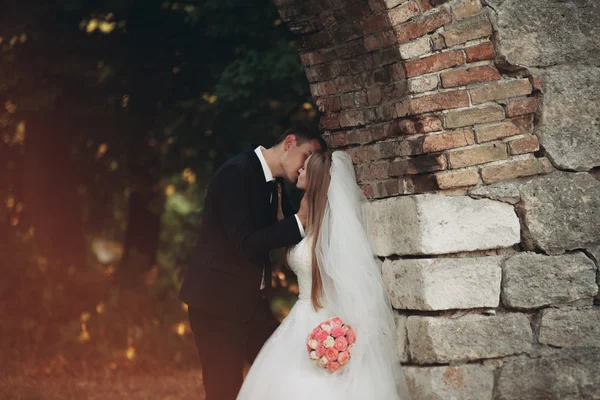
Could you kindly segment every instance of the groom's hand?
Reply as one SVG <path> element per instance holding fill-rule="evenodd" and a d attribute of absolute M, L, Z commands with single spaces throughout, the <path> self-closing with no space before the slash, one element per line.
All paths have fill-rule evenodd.
<path fill-rule="evenodd" d="M 307 196 L 304 196 L 301 201 L 300 205 L 300 209 L 298 210 L 297 215 L 300 221 L 304 228 L 306 228 L 308 215 L 308 203 L 306 197 Z"/>

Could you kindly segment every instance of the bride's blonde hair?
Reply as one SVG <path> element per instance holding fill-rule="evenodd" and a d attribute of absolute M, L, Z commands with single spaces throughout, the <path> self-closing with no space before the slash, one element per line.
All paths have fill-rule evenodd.
<path fill-rule="evenodd" d="M 319 267 L 317 261 L 316 248 L 327 204 L 327 195 L 330 183 L 330 172 L 332 161 L 332 154 L 330 151 L 316 152 L 311 156 L 307 164 L 306 177 L 306 189 L 305 194 L 308 204 L 307 232 L 308 240 L 312 247 L 312 277 L 311 300 L 314 310 L 322 308 L 323 285 Z"/>

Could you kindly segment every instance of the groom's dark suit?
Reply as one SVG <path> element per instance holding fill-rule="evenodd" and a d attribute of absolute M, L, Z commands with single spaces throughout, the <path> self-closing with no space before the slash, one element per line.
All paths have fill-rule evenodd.
<path fill-rule="evenodd" d="M 284 190 L 282 196 L 283 220 L 277 221 L 278 196 L 275 181 L 267 182 L 261 161 L 252 149 L 248 149 L 224 164 L 216 173 L 208 186 L 197 244 L 185 275 L 179 298 L 189 306 L 190 322 L 203 366 L 204 383 L 208 400 L 234 400 L 242 381 L 242 372 L 244 360 L 252 361 L 277 324 L 261 291 L 263 276 L 266 288 L 270 288 L 271 274 L 269 255 L 271 250 L 297 244 L 301 239 L 300 227 Z"/>

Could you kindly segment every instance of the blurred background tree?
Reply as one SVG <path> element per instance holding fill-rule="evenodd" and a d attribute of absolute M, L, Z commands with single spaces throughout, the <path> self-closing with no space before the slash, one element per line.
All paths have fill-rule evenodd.
<path fill-rule="evenodd" d="M 139 325 L 165 317 L 169 306 L 182 311 L 175 299 L 181 274 L 195 240 L 195 231 L 201 217 L 203 193 L 210 177 L 223 162 L 251 143 L 269 145 L 292 123 L 316 124 L 317 118 L 292 35 L 278 18 L 275 6 L 268 0 L 214 0 L 190 1 L 126 0 L 69 0 L 54 2 L 38 0 L 8 4 L 0 17 L 0 195 L 0 271 L 6 278 L 0 282 L 0 316 L 20 320 L 13 325 L 3 324 L 2 337 L 22 340 L 32 345 L 64 338 L 55 328 L 75 319 L 73 330 L 80 342 L 95 341 L 92 315 L 106 314 L 111 305 L 122 311 L 124 292 L 134 293 L 127 297 L 132 322 Z M 125 328 L 119 335 L 128 349 L 135 335 Z M 290 290 L 285 272 L 275 274 L 274 281 Z M 185 331 L 177 322 L 173 316 L 178 336 Z"/>

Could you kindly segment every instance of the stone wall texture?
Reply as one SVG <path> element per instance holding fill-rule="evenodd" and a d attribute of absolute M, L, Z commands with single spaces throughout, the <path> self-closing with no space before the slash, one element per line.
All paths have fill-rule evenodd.
<path fill-rule="evenodd" d="M 396 315 L 398 352 L 414 399 L 600 399 L 600 381 L 597 365 L 600 360 L 600 303 L 598 295 L 600 252 L 600 4 L 597 0 L 274 0 L 283 21 L 297 34 L 300 53 L 313 98 L 322 115 L 320 126 L 331 147 L 349 152 L 355 165 L 358 182 L 366 196 L 375 228 L 372 239 Z"/>

